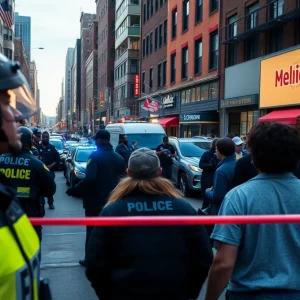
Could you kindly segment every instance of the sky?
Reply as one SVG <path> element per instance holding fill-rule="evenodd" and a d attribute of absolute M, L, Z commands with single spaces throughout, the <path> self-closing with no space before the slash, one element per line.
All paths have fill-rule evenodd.
<path fill-rule="evenodd" d="M 55 110 L 61 94 L 61 83 L 65 73 L 65 60 L 68 47 L 75 48 L 76 39 L 80 37 L 80 12 L 91 13 L 96 13 L 96 5 L 95 0 L 62 0 L 58 1 L 48 0 L 15 0 L 15 11 L 23 16 L 31 16 L 31 48 L 44 47 L 45 50 L 31 49 L 31 59 L 36 62 L 38 73 L 38 81 L 41 98 L 41 107 L 44 114 L 51 116 L 55 115 Z"/>

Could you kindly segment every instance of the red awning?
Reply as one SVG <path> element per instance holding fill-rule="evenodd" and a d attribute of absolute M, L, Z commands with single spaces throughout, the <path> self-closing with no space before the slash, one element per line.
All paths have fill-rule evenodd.
<path fill-rule="evenodd" d="M 159 120 L 159 124 L 163 126 L 165 128 L 174 127 L 178 127 L 179 125 L 179 121 L 178 117 L 166 117 L 168 118 L 164 118 Z"/>
<path fill-rule="evenodd" d="M 274 111 L 258 119 L 259 122 L 277 122 L 289 124 L 294 125 L 296 125 L 296 121 L 297 117 L 300 117 L 300 109 L 289 109 L 287 110 L 280 110 Z"/>

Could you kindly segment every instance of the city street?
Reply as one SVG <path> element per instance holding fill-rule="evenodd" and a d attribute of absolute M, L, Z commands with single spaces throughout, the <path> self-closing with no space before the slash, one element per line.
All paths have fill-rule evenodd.
<path fill-rule="evenodd" d="M 96 300 L 97 298 L 85 276 L 84 268 L 79 265 L 78 261 L 83 258 L 84 253 L 85 231 L 85 227 L 52 227 L 46 226 L 43 230 L 42 253 L 41 276 L 50 279 L 53 300 Z M 84 211 L 82 207 L 82 201 L 76 198 L 68 197 L 65 193 L 67 187 L 62 172 L 57 172 L 56 175 L 57 190 L 54 199 L 55 210 L 49 210 L 46 204 L 46 217 L 80 217 L 84 216 Z M 201 207 L 201 200 L 194 198 L 187 200 L 196 208 Z M 199 299 L 204 299 L 205 286 L 201 292 Z"/>

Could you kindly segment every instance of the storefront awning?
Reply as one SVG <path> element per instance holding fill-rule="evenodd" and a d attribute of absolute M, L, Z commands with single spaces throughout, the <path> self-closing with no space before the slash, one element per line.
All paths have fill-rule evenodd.
<path fill-rule="evenodd" d="M 162 127 L 166 128 L 173 127 L 178 127 L 179 125 L 179 121 L 178 117 L 166 117 L 168 118 L 164 118 L 160 120 L 159 119 L 159 124 L 163 126 Z"/>
<path fill-rule="evenodd" d="M 277 122 L 289 124 L 294 125 L 296 125 L 296 121 L 297 117 L 300 117 L 300 109 L 289 109 L 287 110 L 280 110 L 274 111 L 258 119 L 259 122 Z"/>

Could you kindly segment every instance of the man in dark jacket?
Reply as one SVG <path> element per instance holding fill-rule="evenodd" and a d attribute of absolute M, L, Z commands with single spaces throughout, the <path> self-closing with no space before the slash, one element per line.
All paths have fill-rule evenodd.
<path fill-rule="evenodd" d="M 130 156 L 133 151 L 133 150 L 132 146 L 128 143 L 128 139 L 127 135 L 121 135 L 120 138 L 120 142 L 118 146 L 116 147 L 115 152 L 122 156 L 125 162 L 127 168 L 128 164 L 128 161 Z"/>
<path fill-rule="evenodd" d="M 204 209 L 209 206 L 210 202 L 206 195 L 205 190 L 213 186 L 213 179 L 214 175 L 218 162 L 218 160 L 216 154 L 216 143 L 218 139 L 214 139 L 211 145 L 211 149 L 203 153 L 199 163 L 199 167 L 204 171 L 202 171 L 201 180 L 201 190 L 203 194 L 203 200 L 202 209 Z"/>
<path fill-rule="evenodd" d="M 99 216 L 106 202 L 108 197 L 112 191 L 117 185 L 120 179 L 126 172 L 125 160 L 118 154 L 114 152 L 113 147 L 110 143 L 110 133 L 106 130 L 99 130 L 93 138 L 94 138 L 96 142 L 97 150 L 90 155 L 87 165 L 86 173 L 86 177 L 75 186 L 73 188 L 69 188 L 66 192 L 69 196 L 74 196 L 83 197 L 83 206 L 85 210 L 85 217 Z M 86 226 L 86 247 L 93 227 L 92 226 Z M 79 260 L 81 265 L 85 266 L 85 260 Z"/>

